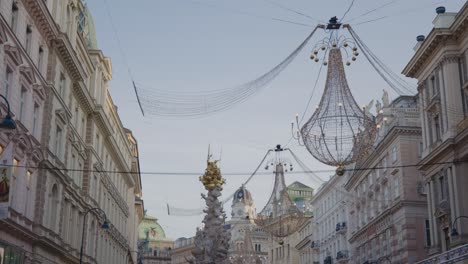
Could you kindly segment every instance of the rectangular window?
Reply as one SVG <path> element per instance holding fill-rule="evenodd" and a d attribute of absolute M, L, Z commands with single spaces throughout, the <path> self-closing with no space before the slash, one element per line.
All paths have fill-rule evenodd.
<path fill-rule="evenodd" d="M 398 176 L 396 176 L 394 180 L 394 194 L 395 198 L 394 196 L 395 199 L 399 197 L 400 193 L 400 182 Z"/>
<path fill-rule="evenodd" d="M 8 98 L 9 94 L 9 92 L 12 86 L 13 76 L 13 71 L 8 67 L 6 68 L 5 85 L 5 97 Z"/>
<path fill-rule="evenodd" d="M 99 157 L 100 151 L 100 138 L 98 134 L 96 134 L 96 151 Z"/>
<path fill-rule="evenodd" d="M 425 230 L 426 242 L 426 246 L 429 247 L 431 246 L 430 228 L 430 224 L 428 219 L 426 219 L 425 222 Z"/>
<path fill-rule="evenodd" d="M 39 120 L 39 107 L 36 103 L 34 106 L 33 115 L 33 121 L 32 134 L 33 136 L 37 136 L 36 134 L 37 132 Z"/>
<path fill-rule="evenodd" d="M 76 183 L 75 176 L 77 174 L 76 169 L 76 158 L 75 154 L 72 153 L 71 155 L 70 162 L 70 170 L 71 168 L 69 175 Z"/>
<path fill-rule="evenodd" d="M 433 96 L 435 96 L 437 93 L 437 88 L 435 78 L 433 75 L 430 80 L 431 81 L 432 95 Z"/>
<path fill-rule="evenodd" d="M 391 150 L 392 160 L 394 163 L 397 159 L 397 147 L 395 146 L 393 146 Z"/>
<path fill-rule="evenodd" d="M 62 145 L 62 129 L 58 126 L 56 127 L 55 144 L 55 150 L 54 152 L 56 156 L 60 158 L 61 151 Z"/>
<path fill-rule="evenodd" d="M 66 78 L 64 74 L 62 73 L 60 74 L 59 87 L 59 93 L 63 98 L 65 94 L 66 84 Z"/>
<path fill-rule="evenodd" d="M 388 163 L 388 155 L 384 156 L 384 157 L 382 161 L 383 172 L 385 173 L 387 171 Z"/>
<path fill-rule="evenodd" d="M 21 90 L 20 97 L 20 103 L 19 116 L 19 120 L 23 121 L 22 122 L 26 121 L 24 120 L 24 116 L 26 109 L 26 89 L 22 88 Z"/>
<path fill-rule="evenodd" d="M 10 25 L 13 32 L 15 32 L 18 19 L 18 6 L 15 0 L 12 5 L 12 13 Z"/>
<path fill-rule="evenodd" d="M 19 161 L 20 160 L 14 159 L 13 160 L 13 176 L 17 176 Z"/>
<path fill-rule="evenodd" d="M 85 135 L 86 123 L 84 118 L 82 118 L 81 121 L 81 131 L 82 129 L 81 134 L 83 138 Z"/>
<path fill-rule="evenodd" d="M 436 141 L 439 140 L 440 140 L 441 135 L 440 134 L 440 125 L 439 116 L 435 116 L 434 119 L 434 127 L 435 131 Z"/>
<path fill-rule="evenodd" d="M 32 34 L 32 27 L 31 25 L 27 25 L 26 28 L 26 39 L 25 48 L 27 53 L 30 54 L 31 50 Z"/>
<path fill-rule="evenodd" d="M 445 200 L 445 189 L 444 182 L 444 178 L 443 176 L 439 178 L 440 195 L 440 200 L 442 200 L 440 201 Z"/>
<path fill-rule="evenodd" d="M 44 50 L 42 46 L 40 46 L 38 52 L 38 63 L 37 61 L 38 70 L 41 72 L 44 56 Z"/>
<path fill-rule="evenodd" d="M 81 161 L 78 161 L 78 170 L 77 175 L 78 175 L 77 179 L 77 183 L 80 187 L 82 183 L 81 182 L 82 175 L 83 165 Z"/>

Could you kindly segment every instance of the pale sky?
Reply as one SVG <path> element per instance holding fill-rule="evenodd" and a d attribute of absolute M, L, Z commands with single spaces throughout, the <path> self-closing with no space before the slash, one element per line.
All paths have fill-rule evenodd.
<path fill-rule="evenodd" d="M 208 143 L 217 158 L 222 148 L 222 160 L 220 164 L 222 172 L 252 172 L 268 149 L 278 144 L 286 144 L 291 137 L 290 124 L 295 114 L 303 112 L 314 84 L 319 66 L 308 58 L 314 43 L 326 35 L 319 31 L 305 49 L 279 77 L 252 98 L 227 111 L 203 118 L 187 120 L 171 120 L 142 116 L 137 104 L 125 61 L 120 51 L 106 7 L 110 7 L 116 30 L 135 81 L 148 87 L 169 90 L 211 90 L 227 88 L 247 82 L 270 70 L 288 55 L 305 39 L 318 22 L 274 6 L 266 0 L 140 0 L 136 1 L 118 0 L 87 0 L 88 6 L 94 17 L 99 48 L 113 61 L 113 77 L 110 90 L 124 125 L 133 131 L 139 142 L 141 170 L 145 172 L 198 172 L 202 174 L 205 167 Z M 413 54 L 416 35 L 427 35 L 431 29 L 436 6 L 445 6 L 448 12 L 457 12 L 466 0 L 356 0 L 344 22 L 386 3 L 391 3 L 380 10 L 350 22 L 369 48 L 394 71 L 400 73 Z M 167 215 L 166 202 L 178 207 L 192 209 L 203 205 L 200 195 L 204 190 L 197 176 L 146 175 L 142 176 L 144 204 L 149 214 L 158 218 L 170 239 L 193 236 L 203 216 L 185 217 Z M 373 69 L 363 56 L 359 56 L 358 61 L 346 69 L 349 85 L 359 105 L 382 97 L 382 89 L 387 89 L 392 100 L 397 96 Z M 276 0 L 283 5 L 324 21 L 333 16 L 342 16 L 352 0 Z M 246 188 L 252 192 L 258 211 L 263 208 L 272 190 L 273 176 L 257 175 Z M 314 170 L 330 169 L 314 159 L 304 148 L 293 142 L 289 146 Z M 248 176 L 226 176 L 225 197 L 234 192 Z M 324 87 L 324 70 L 306 117 L 310 116 L 318 103 Z M 287 184 L 297 180 L 316 188 L 317 184 L 306 175 L 286 175 Z M 283 19 L 311 25 L 307 27 L 276 21 L 269 18 Z M 387 16 L 373 23 L 357 24 L 357 23 Z M 230 216 L 230 202 L 225 208 Z M 326 180 L 329 173 L 320 175 Z"/>

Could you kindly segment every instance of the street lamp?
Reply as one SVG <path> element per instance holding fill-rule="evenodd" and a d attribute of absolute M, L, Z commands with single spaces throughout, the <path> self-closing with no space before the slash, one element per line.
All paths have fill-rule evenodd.
<path fill-rule="evenodd" d="M 457 237 L 459 234 L 455 226 L 456 221 L 461 218 L 465 218 L 468 219 L 468 216 L 460 216 L 456 217 L 452 224 L 451 237 Z"/>
<path fill-rule="evenodd" d="M 7 106 L 7 113 L 4 119 L 0 124 L 0 128 L 10 129 L 11 130 L 16 129 L 16 125 L 14 121 L 11 117 L 10 105 L 6 97 L 0 94 L 0 97 L 6 102 Z"/>
<path fill-rule="evenodd" d="M 92 208 L 88 210 L 87 210 L 84 216 L 83 221 L 83 225 L 82 236 L 80 252 L 80 264 L 82 264 L 83 252 L 84 239 L 85 229 L 86 218 L 88 213 L 92 211 L 95 211 L 99 213 L 104 217 L 104 221 L 102 225 L 101 224 L 101 228 L 105 230 L 109 229 L 109 223 L 107 217 L 105 213 L 102 209 L 98 208 Z"/>

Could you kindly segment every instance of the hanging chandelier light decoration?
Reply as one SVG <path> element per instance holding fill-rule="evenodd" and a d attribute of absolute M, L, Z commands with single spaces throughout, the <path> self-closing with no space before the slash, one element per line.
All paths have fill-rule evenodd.
<path fill-rule="evenodd" d="M 284 177 L 285 167 L 292 166 L 281 155 L 282 151 L 287 150 L 278 145 L 275 150 L 276 154 L 275 162 L 273 163 L 274 167 L 275 179 L 273 191 L 268 202 L 254 220 L 257 225 L 261 227 L 275 239 L 280 244 L 284 243 L 283 239 L 288 236 L 296 232 L 310 217 L 304 214 L 289 197 Z"/>
<path fill-rule="evenodd" d="M 334 49 L 339 49 L 346 54 L 346 65 L 350 66 L 352 62 L 356 61 L 359 55 L 358 49 L 356 43 L 352 38 L 348 38 L 343 35 L 337 35 L 339 31 L 332 30 L 329 37 L 326 37 L 316 43 L 313 48 L 310 57 L 310 59 L 317 63 L 321 61 L 325 67 L 328 65 L 328 61 L 326 59 L 329 52 Z"/>
<path fill-rule="evenodd" d="M 325 164 L 337 167 L 337 175 L 344 175 L 344 166 L 355 162 L 368 153 L 372 148 L 373 141 L 376 134 L 376 126 L 372 116 L 358 106 L 349 88 L 344 69 L 342 51 L 346 52 L 346 64 L 350 65 L 352 60 L 354 62 L 359 54 L 353 41 L 342 36 L 339 36 L 337 29 L 331 28 L 330 37 L 324 39 L 316 44 L 311 58 L 318 62 L 319 49 L 324 52 L 323 57 L 328 56 L 328 59 L 322 63 L 328 67 L 325 88 L 320 102 L 310 119 L 304 124 L 300 130 L 300 135 L 306 148 L 316 159 Z M 333 19 L 329 23 L 333 23 Z M 351 58 L 351 62 L 347 59 Z"/>

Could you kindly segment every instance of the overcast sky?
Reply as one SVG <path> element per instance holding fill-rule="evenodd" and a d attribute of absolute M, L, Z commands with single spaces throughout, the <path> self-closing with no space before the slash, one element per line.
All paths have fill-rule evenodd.
<path fill-rule="evenodd" d="M 217 159 L 222 148 L 221 172 L 252 172 L 268 149 L 278 144 L 286 144 L 291 137 L 290 124 L 296 113 L 303 113 L 318 72 L 318 65 L 308 58 L 313 44 L 326 35 L 319 31 L 309 45 L 277 79 L 249 100 L 225 112 L 204 118 L 187 120 L 168 120 L 151 117 L 143 117 L 139 110 L 125 61 L 115 37 L 107 10 L 108 6 L 123 49 L 135 81 L 148 87 L 171 90 L 210 90 L 228 88 L 256 78 L 276 65 L 294 50 L 306 37 L 317 22 L 273 5 L 266 0 L 140 0 L 136 1 L 118 0 L 87 0 L 88 5 L 94 17 L 99 48 L 113 61 L 113 77 L 110 90 L 124 125 L 133 131 L 139 142 L 141 171 L 149 172 L 203 172 L 206 165 L 207 148 L 209 143 Z M 413 54 L 416 35 L 427 35 L 431 29 L 436 7 L 442 5 L 450 12 L 457 12 L 466 0 L 435 1 L 431 0 L 356 0 L 345 21 L 358 17 L 350 22 L 363 40 L 393 71 L 400 73 Z M 203 205 L 200 195 L 203 189 L 196 176 L 158 175 L 142 175 L 144 204 L 149 213 L 157 218 L 170 238 L 194 236 L 195 229 L 201 222 L 202 216 L 184 217 L 167 215 L 166 203 L 186 209 L 197 208 Z M 371 67 L 361 55 L 357 62 L 346 68 L 349 85 L 359 105 L 382 97 L 382 89 L 387 89 L 392 100 L 397 96 Z M 283 5 L 324 21 L 333 16 L 342 16 L 352 0 L 281 0 Z M 271 193 L 273 177 L 269 175 L 257 175 L 248 186 L 259 212 Z M 293 142 L 289 146 L 314 170 L 329 169 L 312 158 L 304 148 Z M 228 176 L 224 192 L 226 196 L 232 193 L 248 176 Z M 297 180 L 317 189 L 317 182 L 304 175 L 287 175 L 287 184 Z M 323 73 L 307 116 L 311 115 L 323 91 L 325 77 Z M 280 22 L 270 18 L 289 20 L 311 25 L 310 27 Z M 386 3 L 392 3 L 378 11 L 362 17 L 360 15 Z M 372 23 L 356 24 L 381 17 L 386 17 Z M 230 202 L 225 208 L 230 216 Z M 331 173 L 322 173 L 323 180 Z"/>

